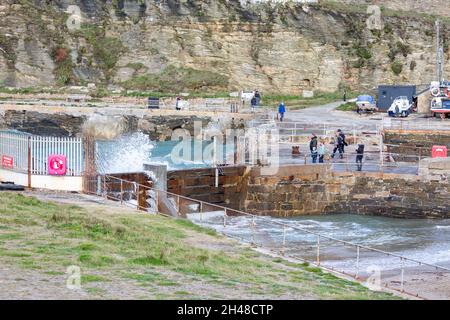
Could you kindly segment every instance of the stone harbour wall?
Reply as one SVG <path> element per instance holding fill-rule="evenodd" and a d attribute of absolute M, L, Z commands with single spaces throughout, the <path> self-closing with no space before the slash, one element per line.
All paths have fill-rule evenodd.
<path fill-rule="evenodd" d="M 280 168 L 279 173 L 275 176 L 262 176 L 259 169 L 250 170 L 248 189 L 244 210 L 258 215 L 287 216 L 322 214 L 351 213 L 367 215 L 375 215 L 404 218 L 450 218 L 450 184 L 443 172 L 448 174 L 450 170 L 430 168 L 422 171 L 420 176 L 399 174 L 367 173 L 342 173 L 332 172 L 328 165 L 290 166 Z M 436 175 L 436 169 L 441 172 Z"/>

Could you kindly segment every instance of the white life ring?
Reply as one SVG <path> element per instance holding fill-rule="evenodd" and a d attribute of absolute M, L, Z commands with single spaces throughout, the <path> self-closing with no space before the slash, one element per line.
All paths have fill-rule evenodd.
<path fill-rule="evenodd" d="M 435 88 L 431 88 L 431 92 L 432 96 L 437 97 L 441 96 L 440 95 L 440 88 L 438 87 L 433 87 Z"/>

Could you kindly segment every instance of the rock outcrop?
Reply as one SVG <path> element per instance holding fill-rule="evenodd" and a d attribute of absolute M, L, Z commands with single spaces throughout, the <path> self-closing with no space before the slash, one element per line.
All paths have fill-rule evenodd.
<path fill-rule="evenodd" d="M 212 121 L 211 117 L 177 115 L 145 115 L 141 116 L 131 115 L 107 115 L 93 114 L 89 116 L 85 115 L 66 113 L 49 113 L 33 111 L 19 110 L 6 110 L 0 116 L 0 129 L 13 129 L 28 133 L 44 136 L 81 136 L 84 134 L 89 134 L 101 139 L 112 139 L 124 133 L 139 131 L 149 136 L 152 141 L 162 141 L 171 140 L 172 132 L 177 129 L 182 129 L 186 130 L 194 137 L 194 122 L 201 122 L 203 128 L 207 128 L 208 124 Z"/>

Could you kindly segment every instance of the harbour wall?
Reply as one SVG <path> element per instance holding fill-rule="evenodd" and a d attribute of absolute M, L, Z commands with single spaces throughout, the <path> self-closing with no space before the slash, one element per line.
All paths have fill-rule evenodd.
<path fill-rule="evenodd" d="M 279 168 L 278 173 L 271 175 L 265 175 L 261 168 L 232 168 L 219 178 L 219 188 L 214 185 L 215 177 L 213 169 L 182 170 L 168 173 L 168 191 L 196 199 L 221 205 L 259 215 L 267 215 L 281 217 L 349 213 L 404 218 L 450 218 L 450 159 L 426 159 L 421 161 L 419 175 L 355 172 L 332 172 L 330 165 L 316 165 L 284 166 Z"/>

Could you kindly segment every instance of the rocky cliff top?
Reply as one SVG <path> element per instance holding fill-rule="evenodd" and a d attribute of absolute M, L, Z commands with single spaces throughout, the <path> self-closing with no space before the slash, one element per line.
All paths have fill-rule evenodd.
<path fill-rule="evenodd" d="M 448 56 L 447 19 L 450 15 L 449 9 L 435 0 L 377 1 L 381 8 L 380 25 L 375 28 L 368 25 L 367 1 L 360 0 L 324 1 L 309 5 L 292 2 L 273 5 L 268 3 L 248 4 L 239 1 L 215 0 L 206 1 L 190 0 L 103 0 L 87 1 L 3 0 L 0 8 L 0 86 L 25 87 L 40 86 L 84 85 L 91 82 L 121 88 L 165 92 L 198 91 L 219 91 L 257 88 L 266 92 L 299 93 L 303 90 L 337 91 L 345 88 L 370 89 L 380 83 L 427 83 L 434 78 L 434 14 L 440 14 L 443 22 L 444 45 Z M 397 11 L 400 7 L 416 12 Z M 450 64 L 446 63 L 446 70 L 450 72 Z"/>

